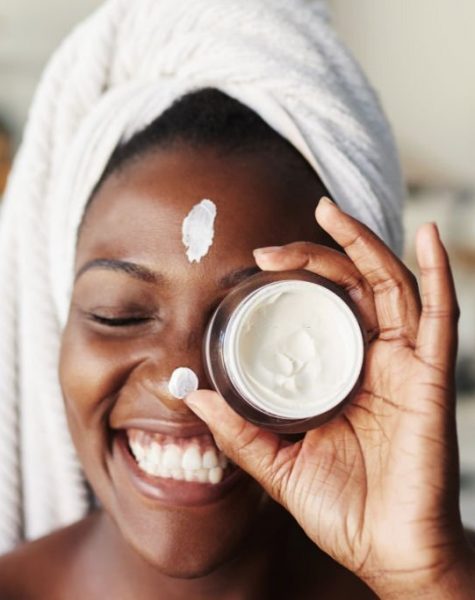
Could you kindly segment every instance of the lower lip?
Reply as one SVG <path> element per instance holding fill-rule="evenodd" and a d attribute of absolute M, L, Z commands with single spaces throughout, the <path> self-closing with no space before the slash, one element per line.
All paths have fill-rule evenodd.
<path fill-rule="evenodd" d="M 112 453 L 114 461 L 119 468 L 125 470 L 131 483 L 141 494 L 149 499 L 154 500 L 166 505 L 175 506 L 201 506 L 217 502 L 229 494 L 244 480 L 250 478 L 242 470 L 237 469 L 225 476 L 223 480 L 217 484 L 191 482 L 151 476 L 141 470 L 130 452 L 125 432 L 121 431 L 114 434 Z"/>

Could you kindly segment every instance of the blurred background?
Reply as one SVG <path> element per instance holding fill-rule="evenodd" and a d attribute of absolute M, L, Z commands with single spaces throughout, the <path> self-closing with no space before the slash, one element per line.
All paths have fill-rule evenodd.
<path fill-rule="evenodd" d="M 405 218 L 407 235 L 405 260 L 415 270 L 413 245 L 414 233 L 418 225 L 426 221 L 437 221 L 453 262 L 462 314 L 460 325 L 460 351 L 457 374 L 458 394 L 458 418 L 462 475 L 462 511 L 465 523 L 475 528 L 475 160 L 475 38 L 472 29 L 475 18 L 475 2 L 471 0 L 330 0 L 335 27 L 359 60 L 379 94 L 396 134 L 408 187 Z M 47 58 L 71 27 L 100 4 L 100 0 L 43 0 L 37 3 L 26 0 L 0 0 L 0 198 L 15 149 L 19 143 L 33 92 Z"/>

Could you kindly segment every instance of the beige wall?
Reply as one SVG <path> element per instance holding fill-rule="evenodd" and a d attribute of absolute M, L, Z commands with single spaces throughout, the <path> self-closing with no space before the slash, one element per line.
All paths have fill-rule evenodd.
<path fill-rule="evenodd" d="M 336 27 L 362 63 L 379 92 L 396 131 L 407 172 L 412 178 L 434 180 L 441 183 L 458 183 L 475 185 L 475 36 L 473 32 L 475 21 L 475 0 L 331 0 Z"/>
<path fill-rule="evenodd" d="M 46 60 L 65 34 L 76 23 L 102 2 L 98 0 L 0 0 L 0 107 L 17 128 L 22 126 L 27 113 L 33 91 Z"/>

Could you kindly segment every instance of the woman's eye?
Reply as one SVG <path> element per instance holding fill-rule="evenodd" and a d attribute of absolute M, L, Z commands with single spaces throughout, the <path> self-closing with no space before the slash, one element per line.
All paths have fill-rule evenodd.
<path fill-rule="evenodd" d="M 128 327 L 140 325 L 150 321 L 154 318 L 150 317 L 140 316 L 107 317 L 105 317 L 94 313 L 90 313 L 89 316 L 93 321 L 109 327 Z"/>

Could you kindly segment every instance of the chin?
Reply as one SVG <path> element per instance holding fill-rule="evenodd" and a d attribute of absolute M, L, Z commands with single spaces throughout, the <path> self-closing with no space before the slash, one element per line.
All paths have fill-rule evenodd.
<path fill-rule="evenodd" d="M 116 520 L 122 535 L 133 549 L 150 565 L 163 574 L 174 578 L 191 579 L 202 577 L 207 575 L 239 555 L 239 551 L 251 534 L 257 530 L 265 517 L 257 507 L 261 504 L 262 490 L 257 485 L 249 487 L 248 494 L 243 494 L 242 500 L 247 509 L 245 513 L 241 511 L 242 504 L 222 502 L 220 506 L 214 506 L 193 510 L 188 509 L 172 510 L 168 509 L 156 511 L 155 518 L 150 521 L 148 517 L 143 523 L 138 519 Z M 248 502 L 254 496 L 254 502 Z"/>
<path fill-rule="evenodd" d="M 152 567 L 161 574 L 172 579 L 191 580 L 203 578 L 211 574 L 230 561 L 239 553 L 239 546 L 236 548 L 231 548 L 227 549 L 227 553 L 219 552 L 212 556 L 183 556 L 179 562 L 170 557 L 161 557 L 144 555 L 141 550 L 141 557 Z M 136 553 L 139 550 L 135 549 Z"/>
<path fill-rule="evenodd" d="M 184 579 L 194 579 L 205 576 L 238 556 L 244 543 L 249 549 L 250 541 L 268 520 L 268 507 L 274 504 L 258 483 L 241 470 L 229 465 L 222 471 L 222 478 L 218 483 L 176 480 L 145 471 L 133 453 L 126 434 L 119 430 L 112 437 L 112 446 L 101 462 L 104 468 L 98 468 L 97 453 L 91 443 L 81 453 L 86 475 L 108 518 L 105 520 L 114 526 L 105 530 L 112 532 L 113 544 L 126 560 L 170 577 Z M 79 448 L 87 442 L 83 438 L 76 441 Z M 202 445 L 211 444 L 206 433 Z M 107 444 L 98 443 L 97 447 L 103 447 Z"/>
<path fill-rule="evenodd" d="M 243 546 L 249 547 L 249 537 L 258 531 L 266 519 L 267 509 L 272 502 L 259 485 L 247 476 L 233 491 L 216 502 L 200 506 L 189 507 L 164 505 L 153 501 L 147 502 L 139 501 L 134 494 L 107 495 L 101 499 L 103 507 L 111 518 L 128 548 L 133 550 L 132 560 L 137 559 L 165 576 L 180 579 L 194 579 L 204 577 L 238 557 Z"/>

